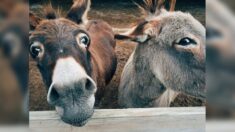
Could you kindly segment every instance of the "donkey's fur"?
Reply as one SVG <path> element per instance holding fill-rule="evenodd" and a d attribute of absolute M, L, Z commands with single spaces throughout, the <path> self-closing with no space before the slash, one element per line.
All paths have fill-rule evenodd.
<path fill-rule="evenodd" d="M 123 71 L 123 72 L 119 89 L 119 105 L 126 107 L 137 107 L 170 106 L 170 104 L 180 92 L 203 99 L 205 98 L 205 29 L 201 24 L 188 13 L 176 12 L 168 12 L 161 6 L 157 6 L 157 4 L 152 4 L 157 10 L 147 10 L 151 15 L 146 16 L 145 22 L 133 28 L 129 35 L 116 35 L 116 38 L 127 39 L 138 42 L 138 44 L 135 50 L 129 59 Z M 197 44 L 181 45 L 177 42 L 183 38 L 190 38 Z M 156 0 L 146 0 L 146 3 L 157 3 Z M 145 11 L 147 6 L 153 8 L 149 5 L 144 7 Z"/>
<path fill-rule="evenodd" d="M 84 23 L 86 23 L 88 21 L 87 18 L 88 11 L 90 10 L 90 6 L 91 4 L 90 0 L 74 0 L 74 3 L 68 14 L 68 18 L 73 21 L 79 24 L 83 22 Z"/>
<path fill-rule="evenodd" d="M 37 63 L 45 83 L 48 89 L 47 99 L 50 104 L 55 106 L 58 113 L 63 121 L 73 125 L 80 126 L 84 125 L 92 115 L 94 111 L 94 103 L 99 101 L 104 89 L 104 86 L 107 85 L 112 78 L 115 72 L 117 64 L 117 60 L 115 50 L 116 43 L 112 29 L 105 21 L 92 20 L 88 21 L 86 19 L 88 11 L 90 7 L 90 0 L 74 0 L 74 3 L 65 18 L 57 18 L 57 15 L 50 8 L 46 10 L 45 16 L 46 20 L 43 20 L 32 13 L 30 15 L 30 24 L 32 30 L 30 38 L 30 51 L 31 55 Z"/>

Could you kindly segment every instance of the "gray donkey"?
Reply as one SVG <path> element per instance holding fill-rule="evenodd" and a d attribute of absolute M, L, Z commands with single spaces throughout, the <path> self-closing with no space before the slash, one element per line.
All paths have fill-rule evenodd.
<path fill-rule="evenodd" d="M 170 104 L 175 98 L 177 94 L 182 93 L 196 97 L 204 100 L 206 95 L 205 84 L 205 28 L 201 23 L 188 13 L 184 13 L 179 11 L 173 11 L 174 9 L 176 0 L 170 0 L 170 11 L 168 11 L 164 8 L 165 2 L 164 0 L 144 0 L 143 4 L 139 4 L 141 8 L 145 11 L 146 19 L 135 27 L 130 32 L 123 34 L 116 34 L 114 38 L 121 40 L 130 40 L 138 43 L 136 48 L 130 57 L 123 71 L 119 88 L 119 104 L 123 107 L 165 107 L 170 106 Z"/>

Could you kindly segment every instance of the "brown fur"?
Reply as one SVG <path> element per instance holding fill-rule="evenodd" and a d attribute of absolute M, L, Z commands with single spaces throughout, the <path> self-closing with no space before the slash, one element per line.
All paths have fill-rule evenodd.
<path fill-rule="evenodd" d="M 87 24 L 86 28 L 91 38 L 91 44 L 89 48 L 91 55 L 92 61 L 91 59 L 93 71 L 92 72 L 93 79 L 94 79 L 98 82 L 98 86 L 102 87 L 108 83 L 111 79 L 115 71 L 116 67 L 116 59 L 114 49 L 115 49 L 115 45 L 114 34 L 111 28 L 107 23 L 100 21 L 91 21 Z M 77 24 L 70 21 L 62 18 L 54 22 L 49 20 L 45 20 L 41 22 L 40 21 L 40 26 L 37 27 L 35 31 L 31 34 L 31 41 L 35 41 L 39 39 L 45 40 L 43 43 L 47 44 L 51 43 L 56 42 L 57 37 L 54 36 L 54 34 L 58 34 L 60 28 L 55 25 L 61 26 L 65 26 L 68 28 L 63 28 L 69 31 L 63 31 L 59 32 L 60 36 L 58 37 L 61 38 L 72 39 L 70 34 L 62 33 L 65 32 L 71 32 L 75 29 L 79 27 Z M 64 23 L 68 24 L 67 26 L 62 24 L 66 24 Z M 42 37 L 46 35 L 46 38 Z M 108 57 L 111 56 L 111 58 Z"/>
<path fill-rule="evenodd" d="M 67 18 L 79 24 L 85 21 L 84 19 L 86 19 L 87 15 L 87 11 L 89 10 L 90 6 L 90 1 L 88 0 L 74 0 L 74 3 L 71 8 L 67 15 Z"/>
<path fill-rule="evenodd" d="M 55 18 L 54 15 L 50 15 L 51 10 L 45 10 L 47 15 L 49 11 L 50 18 L 46 17 L 47 20 L 42 20 L 38 22 L 33 22 L 37 19 L 29 19 L 34 23 L 38 23 L 34 31 L 31 33 L 30 42 L 32 44 L 30 49 L 32 57 L 36 60 L 43 79 L 48 89 L 47 99 L 50 104 L 55 106 L 56 108 L 63 109 L 64 112 L 60 114 L 62 120 L 68 123 L 78 125 L 84 125 L 87 119 L 92 116 L 94 109 L 94 103 L 98 103 L 103 92 L 103 88 L 112 78 L 115 72 L 117 64 L 117 58 L 114 50 L 116 45 L 114 38 L 114 34 L 111 27 L 106 23 L 102 21 L 86 21 L 87 13 L 90 7 L 90 0 L 80 0 L 82 1 L 75 0 L 73 5 L 65 18 Z M 35 56 L 34 51 L 40 51 Z M 60 76 L 65 74 L 68 76 L 62 77 Z M 71 72 L 75 71 L 75 75 Z M 68 60 L 70 62 L 64 62 Z"/>
<path fill-rule="evenodd" d="M 108 24 L 101 21 L 92 21 L 88 23 L 87 30 L 88 31 L 91 38 L 92 38 L 90 50 L 93 60 L 94 65 L 96 63 L 98 71 L 94 71 L 94 72 L 98 72 L 99 77 L 96 79 L 100 78 L 104 78 L 106 85 L 111 79 L 111 77 L 114 73 L 114 69 L 112 62 L 114 58 L 109 59 L 106 57 L 111 56 L 115 56 L 115 52 L 110 52 L 113 51 L 116 45 L 114 38 L 114 34 L 110 26 L 108 26 Z M 107 46 L 107 43 L 108 41 L 110 46 Z M 105 36 L 107 37 L 103 38 L 101 37 Z"/>
<path fill-rule="evenodd" d="M 170 9 L 168 10 L 173 11 L 174 11 L 176 2 L 176 0 L 144 0 L 141 2 L 139 2 L 137 3 L 138 7 L 143 11 L 141 12 L 147 16 L 150 14 L 155 15 L 159 15 L 161 13 L 161 9 L 164 9 L 166 4 L 169 3 Z"/>

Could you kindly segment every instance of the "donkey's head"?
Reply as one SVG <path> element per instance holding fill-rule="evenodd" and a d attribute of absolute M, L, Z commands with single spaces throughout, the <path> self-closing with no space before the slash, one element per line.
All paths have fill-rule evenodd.
<path fill-rule="evenodd" d="M 74 0 L 74 3 L 69 12 L 66 18 L 57 18 L 57 15 L 53 12 L 52 8 L 48 8 L 45 15 L 47 19 L 43 19 L 38 17 L 31 13 L 30 16 L 30 26 L 32 30 L 30 38 L 30 52 L 32 57 L 36 61 L 45 83 L 48 88 L 47 99 L 50 105 L 54 105 L 62 120 L 70 124 L 80 126 L 85 124 L 88 119 L 92 116 L 94 110 L 95 94 L 97 88 L 95 83 L 91 76 L 92 73 L 91 60 L 89 48 L 91 40 L 88 33 L 84 27 L 87 12 L 89 8 L 90 4 L 90 0 Z"/>
<path fill-rule="evenodd" d="M 205 29 L 201 23 L 189 14 L 178 11 L 177 12 L 173 12 L 175 0 L 171 0 L 171 11 L 167 11 L 167 10 L 163 8 L 164 3 L 163 0 L 145 0 L 141 7 L 146 11 L 147 16 L 145 21 L 134 27 L 132 31 L 129 32 L 122 35 L 116 35 L 116 39 L 129 40 L 134 41 L 138 43 L 134 56 L 137 64 L 136 67 L 139 72 L 142 69 L 141 64 L 148 65 L 151 72 L 162 82 L 165 87 L 174 89 L 176 91 L 185 93 L 194 96 L 201 98 L 205 98 Z"/>

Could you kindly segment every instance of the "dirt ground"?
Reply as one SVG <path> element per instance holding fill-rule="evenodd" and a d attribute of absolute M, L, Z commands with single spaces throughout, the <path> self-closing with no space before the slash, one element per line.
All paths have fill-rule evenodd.
<path fill-rule="evenodd" d="M 89 19 L 100 19 L 104 20 L 114 27 L 121 28 L 125 28 L 130 27 L 136 23 L 136 22 L 142 18 L 136 6 L 132 5 L 127 5 L 123 3 L 118 6 L 112 5 L 102 4 L 98 6 L 94 5 L 89 13 Z M 118 41 L 116 48 L 116 52 L 118 59 L 118 64 L 117 69 L 115 75 L 109 85 L 105 88 L 106 90 L 100 104 L 96 107 L 101 108 L 119 108 L 117 103 L 118 91 L 118 87 L 122 70 L 130 55 L 133 51 L 136 45 L 124 42 Z M 51 106 L 49 106 L 46 100 L 46 89 L 42 81 L 40 73 L 39 73 L 35 63 L 31 59 L 29 63 L 30 65 L 30 69 L 29 74 L 30 78 L 29 82 L 30 96 L 30 110 L 34 111 L 49 110 L 55 109 Z M 183 95 L 179 95 L 176 99 L 171 106 L 177 107 L 180 106 L 201 106 L 205 104 L 200 100 Z M 191 12 L 194 16 L 204 24 L 205 24 L 205 11 L 203 7 L 198 6 L 194 4 L 190 4 L 186 6 L 180 7 L 183 11 L 187 11 Z"/>

